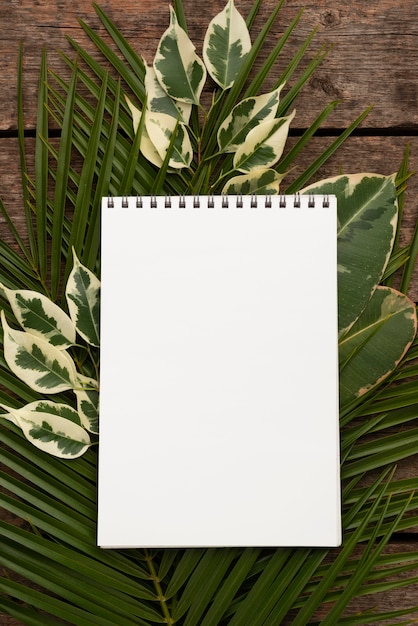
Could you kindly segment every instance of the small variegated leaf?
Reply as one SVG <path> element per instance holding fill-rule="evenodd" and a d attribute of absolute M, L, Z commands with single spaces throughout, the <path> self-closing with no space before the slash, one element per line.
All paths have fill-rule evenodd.
<path fill-rule="evenodd" d="M 154 165 L 159 168 L 162 166 L 163 162 L 158 152 L 148 136 L 145 126 L 143 126 L 140 145 L 140 151 L 146 159 L 150 161 Z M 131 112 L 133 120 L 133 129 L 135 133 L 137 133 L 142 113 L 126 96 L 126 100 Z"/>
<path fill-rule="evenodd" d="M 77 384 L 74 390 L 77 400 L 77 406 L 82 425 L 90 432 L 94 434 L 98 434 L 99 404 L 99 388 L 97 380 L 78 373 Z"/>
<path fill-rule="evenodd" d="M 161 158 L 164 159 L 170 144 L 172 134 L 176 131 L 174 144 L 169 162 L 170 167 L 178 169 L 190 166 L 193 156 L 193 151 L 190 139 L 184 124 L 179 123 L 172 117 L 163 113 L 155 113 L 150 111 L 146 111 L 145 118 L 145 123 L 146 129 L 151 140 L 158 152 Z"/>
<path fill-rule="evenodd" d="M 43 393 L 58 393 L 73 388 L 76 380 L 76 370 L 74 362 L 66 352 L 58 349 L 45 340 L 25 332 L 13 330 L 8 325 L 3 311 L 1 311 L 1 320 L 4 333 L 4 353 L 5 359 L 11 371 L 30 387 L 36 391 Z"/>
<path fill-rule="evenodd" d="M 158 46 L 153 65 L 159 82 L 168 95 L 176 100 L 193 104 L 198 104 L 207 74 L 204 64 L 195 52 L 195 47 L 184 30 L 179 26 L 174 9 L 170 6 L 170 25 L 161 38 Z"/>
<path fill-rule="evenodd" d="M 273 166 L 281 158 L 287 138 L 290 124 L 295 115 L 295 110 L 288 117 L 280 118 L 266 121 L 259 124 L 249 132 L 244 143 L 239 146 L 234 156 L 233 164 L 235 169 L 244 173 Z"/>
<path fill-rule="evenodd" d="M 24 329 L 31 334 L 43 338 L 53 345 L 60 349 L 64 349 L 75 343 L 76 335 L 75 327 L 72 321 L 66 313 L 57 305 L 44 295 L 34 291 L 26 290 L 11 290 L 1 286 L 8 299 L 14 314 L 17 320 Z"/>
<path fill-rule="evenodd" d="M 339 346 L 340 376 L 340 406 L 345 407 L 356 398 L 361 396 L 378 385 L 386 379 L 396 367 L 408 349 L 414 339 L 417 327 L 416 310 L 415 304 L 403 294 L 391 288 L 378 286 L 367 305 L 355 323 L 340 341 Z"/>
<path fill-rule="evenodd" d="M 90 388 L 92 389 L 85 389 L 75 390 L 75 396 L 76 394 L 78 412 L 82 424 L 85 429 L 94 434 L 98 434 L 99 418 L 99 394 L 98 389 Z"/>
<path fill-rule="evenodd" d="M 280 184 L 286 174 L 281 174 L 272 169 L 265 169 L 263 170 L 256 170 L 253 172 L 231 178 L 225 185 L 222 191 L 223 194 L 238 195 L 238 194 L 245 195 L 256 194 L 275 195 L 279 193 Z"/>
<path fill-rule="evenodd" d="M 178 120 L 180 114 L 180 121 L 186 124 L 189 122 L 192 109 L 192 105 L 187 103 L 173 100 L 162 88 L 158 80 L 153 66 L 148 66 L 144 60 L 145 69 L 146 71 L 144 84 L 147 95 L 147 108 L 151 111 L 158 113 L 164 113 Z"/>
<path fill-rule="evenodd" d="M 250 131 L 262 122 L 275 118 L 278 109 L 280 93 L 284 85 L 284 82 L 280 87 L 269 93 L 244 99 L 233 108 L 231 112 L 223 122 L 219 128 L 217 136 L 219 148 L 221 152 L 235 152 L 244 141 Z"/>
<path fill-rule="evenodd" d="M 77 386 L 73 389 L 76 390 L 80 389 L 83 390 L 98 390 L 99 386 L 97 380 L 88 376 L 86 376 L 78 372 L 77 377 Z"/>
<path fill-rule="evenodd" d="M 91 345 L 95 346 L 99 346 L 99 313 L 100 281 L 90 270 L 81 264 L 73 250 L 74 265 L 67 282 L 66 289 L 66 296 L 71 319 L 75 322 L 76 329 L 80 336 Z"/>
<path fill-rule="evenodd" d="M 55 405 L 51 402 L 35 402 L 19 409 L 14 409 L 1 405 L 3 409 L 9 411 L 3 417 L 12 421 L 20 428 L 27 439 L 35 446 L 41 450 L 57 457 L 69 459 L 81 456 L 91 445 L 90 437 L 86 431 L 75 418 L 77 412 L 67 405 L 59 404 Z"/>
<path fill-rule="evenodd" d="M 251 48 L 251 41 L 249 32 L 245 21 L 236 8 L 233 0 L 228 0 L 225 8 L 212 19 L 205 34 L 203 49 L 203 55 L 204 61 L 210 75 L 216 83 L 224 89 L 230 88 Z"/>

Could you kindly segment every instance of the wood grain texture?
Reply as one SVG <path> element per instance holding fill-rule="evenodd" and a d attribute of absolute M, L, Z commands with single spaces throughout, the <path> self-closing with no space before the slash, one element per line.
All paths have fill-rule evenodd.
<path fill-rule="evenodd" d="M 271 33 L 269 49 L 302 7 L 306 9 L 279 62 L 276 71 L 278 76 L 306 37 L 313 28 L 319 29 L 307 57 L 312 57 L 324 42 L 335 46 L 313 77 L 297 102 L 298 113 L 293 127 L 305 127 L 330 99 L 342 100 L 343 104 L 328 122 L 328 126 L 345 127 L 369 105 L 374 105 L 373 112 L 364 123 L 364 127 L 407 129 L 414 133 L 418 128 L 417 87 L 418 63 L 418 20 L 415 0 L 405 0 L 395 3 L 391 0 L 375 0 L 366 3 L 359 0 L 349 0 L 336 7 L 324 0 L 288 2 L 280 12 L 280 17 Z M 90 3 L 66 0 L 37 0 L 37 2 L 0 0 L 0 14 L 2 18 L 0 33 L 0 56 L 3 70 L 0 76 L 0 129 L 8 130 L 16 128 L 16 69 L 19 39 L 23 41 L 24 54 L 26 122 L 28 128 L 34 128 L 35 112 L 33 104 L 36 100 L 37 76 L 40 55 L 43 45 L 47 48 L 50 69 L 64 71 L 58 50 L 73 54 L 65 36 L 70 36 L 87 47 L 92 48 L 78 24 L 77 18 L 83 19 L 101 35 L 106 36 Z M 123 2 L 108 0 L 100 5 L 114 21 L 134 48 L 150 61 L 153 56 L 159 38 L 168 23 L 167 4 L 160 2 L 129 0 Z M 199 52 L 206 27 L 210 19 L 223 5 L 223 0 L 200 1 L 196 10 L 196 0 L 185 0 L 184 4 L 193 40 Z M 266 0 L 254 25 L 254 34 L 258 31 L 275 4 L 274 0 Z M 252 0 L 241 0 L 236 4 L 245 16 L 249 11 Z"/>
<path fill-rule="evenodd" d="M 324 43 L 332 44 L 333 48 L 296 101 L 297 115 L 292 126 L 295 130 L 307 127 L 330 100 L 339 99 L 341 103 L 325 123 L 329 133 L 315 139 L 304 152 L 288 182 L 334 139 L 336 130 L 346 128 L 370 103 L 375 107 L 362 126 L 363 136 L 351 137 L 320 171 L 316 178 L 362 171 L 390 174 L 398 169 L 406 143 L 411 142 L 411 169 L 418 170 L 418 11 L 416 0 L 347 0 L 338 3 L 327 0 L 288 0 L 281 11 L 266 49 L 266 55 L 301 8 L 306 7 L 301 20 L 278 62 L 273 75 L 277 78 L 313 28 L 318 30 L 306 57 L 311 59 Z M 0 54 L 2 71 L 0 75 L 0 195 L 22 230 L 24 221 L 21 198 L 16 132 L 17 61 L 20 40 L 24 50 L 24 104 L 26 129 L 30 131 L 35 127 L 38 72 L 42 48 L 46 47 L 49 68 L 65 76 L 67 71 L 58 51 L 75 56 L 67 40 L 69 35 L 100 58 L 78 23 L 80 17 L 102 37 L 108 38 L 91 3 L 80 0 L 0 0 Z M 159 38 L 168 24 L 168 3 L 157 0 L 103 0 L 100 5 L 119 28 L 135 50 L 151 62 Z M 364 596 L 349 607 L 353 614 L 375 607 L 377 611 L 394 610 L 418 604 L 418 586 L 394 590 L 374 597 Z M 183 0 L 191 37 L 199 53 L 207 23 L 224 5 L 224 0 Z M 408 187 L 401 243 L 409 242 L 418 213 L 418 177 L 413 177 Z M 401 478 L 418 476 L 418 457 L 412 457 L 400 464 L 397 476 Z M 276 0 L 265 0 L 253 27 L 256 34 L 276 4 Z M 399 545 L 392 543 L 387 550 L 418 551 L 418 542 L 409 540 Z M 409 296 L 418 302 L 418 271 L 416 271 Z M 236 0 L 237 8 L 247 15 L 253 0 Z M 33 138 L 27 138 L 29 168 L 33 167 Z M 20 622 L 0 614 L 0 625 L 17 626 Z M 0 237 L 10 240 L 10 234 L 0 218 Z M 296 76 L 307 66 L 305 60 Z M 296 140 L 290 136 L 288 147 Z"/>

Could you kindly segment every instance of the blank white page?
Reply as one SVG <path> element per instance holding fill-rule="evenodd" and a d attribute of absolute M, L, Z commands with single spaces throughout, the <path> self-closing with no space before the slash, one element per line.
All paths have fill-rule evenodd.
<path fill-rule="evenodd" d="M 340 544 L 340 503 L 337 366 L 336 198 L 326 198 L 305 196 L 297 197 L 271 197 L 242 197 L 242 208 L 235 197 L 223 198 L 199 198 L 142 198 L 140 209 L 136 198 L 102 200 L 102 258 L 100 423 L 98 545 L 105 547 L 277 546 L 334 546 Z"/>

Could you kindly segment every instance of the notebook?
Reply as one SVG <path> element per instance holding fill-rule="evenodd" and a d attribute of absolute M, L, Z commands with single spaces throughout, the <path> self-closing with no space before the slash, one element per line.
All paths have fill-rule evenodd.
<path fill-rule="evenodd" d="M 341 542 L 338 415 L 336 205 L 334 196 L 126 197 L 102 199 L 102 252 L 100 430 L 98 491 L 98 545 L 104 548 L 144 547 L 311 546 L 337 546 Z"/>

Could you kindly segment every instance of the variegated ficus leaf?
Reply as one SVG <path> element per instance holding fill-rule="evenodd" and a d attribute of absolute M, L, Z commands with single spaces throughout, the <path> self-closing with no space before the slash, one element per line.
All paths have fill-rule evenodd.
<path fill-rule="evenodd" d="M 256 194 L 275 195 L 279 193 L 280 184 L 286 174 L 281 174 L 272 169 L 261 169 L 247 174 L 234 177 L 229 180 L 225 185 L 222 191 L 223 194 L 239 195 L 237 194 L 247 195 Z"/>
<path fill-rule="evenodd" d="M 174 9 L 170 6 L 170 25 L 161 38 L 158 47 L 153 64 L 158 81 L 169 96 L 180 101 L 193 104 L 198 104 L 207 74 L 204 64 L 195 51 L 195 47 L 184 30 L 179 26 Z"/>
<path fill-rule="evenodd" d="M 259 124 L 268 120 L 274 119 L 276 115 L 279 103 L 279 97 L 284 84 L 282 84 L 279 88 L 269 93 L 244 99 L 234 107 L 230 113 L 220 126 L 217 134 L 218 144 L 221 152 L 235 152 L 240 145 L 244 142 L 249 132 Z"/>
<path fill-rule="evenodd" d="M 148 135 L 145 125 L 143 125 L 140 144 L 140 151 L 147 160 L 157 167 L 162 167 L 163 161 Z M 142 113 L 126 96 L 126 100 L 132 115 L 133 123 L 133 128 L 135 135 L 138 131 L 139 126 L 142 114 Z"/>
<path fill-rule="evenodd" d="M 193 157 L 193 151 L 190 139 L 185 125 L 176 121 L 172 116 L 162 113 L 155 113 L 150 111 L 146 111 L 145 116 L 145 126 L 149 137 L 162 159 L 164 159 L 170 144 L 173 132 L 176 133 L 169 163 L 169 167 L 180 169 L 180 168 L 189 167 Z"/>
<path fill-rule="evenodd" d="M 37 401 L 18 409 L 11 408 L 4 405 L 0 405 L 3 410 L 8 411 L 0 417 L 8 419 L 21 429 L 26 438 L 35 446 L 43 451 L 55 456 L 68 459 L 79 457 L 88 449 L 91 443 L 89 435 L 80 424 L 80 420 L 76 411 L 67 405 L 44 401 Z"/>
<path fill-rule="evenodd" d="M 144 60 L 145 70 L 146 70 L 144 83 L 147 96 L 147 107 L 150 111 L 158 113 L 164 113 L 171 116 L 177 120 L 180 115 L 180 121 L 186 124 L 188 123 L 191 115 L 192 105 L 188 103 L 173 100 L 160 85 L 153 66 L 148 66 Z"/>
<path fill-rule="evenodd" d="M 76 380 L 76 370 L 75 365 L 68 353 L 53 346 L 46 340 L 22 331 L 16 331 L 8 326 L 5 316 L 4 311 L 1 311 L 1 319 L 4 335 L 4 356 L 11 371 L 30 387 L 36 391 L 43 393 L 58 393 L 73 388 Z"/>
<path fill-rule="evenodd" d="M 339 342 L 340 376 L 340 404 L 342 408 L 378 385 L 392 373 L 409 348 L 415 336 L 417 328 L 416 307 L 405 295 L 390 288 L 378 286 L 364 310 L 355 323 Z"/>
<path fill-rule="evenodd" d="M 344 334 L 354 323 L 364 309 L 381 280 L 391 253 L 395 237 L 398 217 L 397 198 L 395 183 L 395 176 L 385 176 L 369 173 L 338 176 L 315 183 L 302 190 L 301 193 L 333 194 L 337 195 L 338 229 L 337 237 L 338 249 L 338 279 L 339 327 L 340 335 Z"/>
<path fill-rule="evenodd" d="M 77 383 L 74 389 L 77 401 L 77 409 L 81 423 L 85 429 L 94 434 L 98 434 L 99 410 L 99 391 L 98 382 L 93 378 L 78 374 Z"/>
<path fill-rule="evenodd" d="M 137 131 L 140 123 L 142 113 L 132 102 L 126 95 L 125 99 L 128 106 L 130 110 L 132 116 L 133 126 L 134 133 L 136 134 Z"/>
<path fill-rule="evenodd" d="M 64 311 L 57 305 L 44 295 L 34 291 L 26 290 L 11 290 L 1 285 L 1 287 L 8 299 L 14 314 L 17 320 L 24 329 L 31 334 L 43 338 L 53 345 L 60 349 L 64 349 L 75 343 L 76 334 L 75 327 L 72 321 Z"/>
<path fill-rule="evenodd" d="M 100 281 L 90 270 L 82 265 L 73 250 L 74 264 L 66 285 L 66 295 L 70 316 L 74 323 L 77 331 L 82 338 L 90 344 L 94 346 L 99 346 L 99 313 Z"/>
<path fill-rule="evenodd" d="M 203 47 L 203 58 L 209 73 L 213 80 L 224 89 L 230 88 L 251 48 L 251 41 L 248 29 L 244 19 L 235 7 L 233 0 L 229 0 L 224 9 L 211 20 L 205 35 Z"/>
<path fill-rule="evenodd" d="M 99 393 L 97 389 L 92 388 L 90 389 L 80 389 L 75 390 L 75 393 L 77 401 L 77 408 L 83 427 L 90 432 L 97 435 L 99 431 Z"/>
<path fill-rule="evenodd" d="M 259 124 L 249 132 L 243 144 L 238 147 L 233 160 L 234 169 L 245 173 L 260 169 L 268 168 L 274 165 L 280 158 L 283 152 L 287 138 L 290 124 L 296 114 L 294 110 L 289 116 L 266 121 Z"/>

